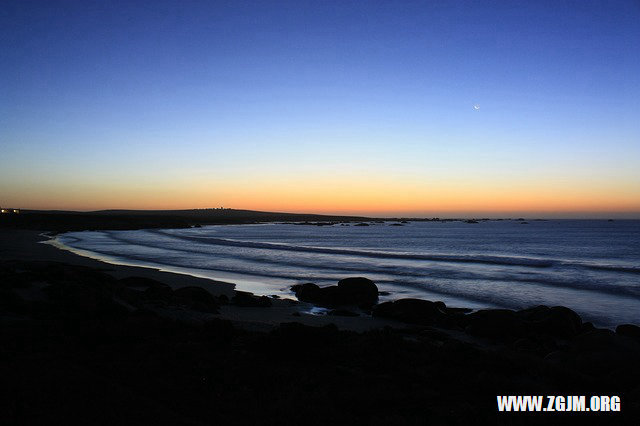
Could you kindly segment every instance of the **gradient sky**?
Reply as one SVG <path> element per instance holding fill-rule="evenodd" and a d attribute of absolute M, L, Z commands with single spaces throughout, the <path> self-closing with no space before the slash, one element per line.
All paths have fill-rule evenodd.
<path fill-rule="evenodd" d="M 32 209 L 177 208 L 231 207 L 262 210 L 421 216 L 474 215 L 608 216 L 640 218 L 640 2 L 636 1 L 380 1 L 91 1 L 4 1 L 0 9 L 0 205 Z"/>

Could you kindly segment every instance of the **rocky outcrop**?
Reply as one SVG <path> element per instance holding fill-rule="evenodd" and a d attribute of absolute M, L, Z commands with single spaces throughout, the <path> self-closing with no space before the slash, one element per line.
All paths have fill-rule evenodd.
<path fill-rule="evenodd" d="M 186 307 L 200 312 L 211 313 L 218 313 L 219 304 L 211 293 L 201 287 L 189 286 L 175 290 L 173 293 L 174 300 L 179 304 Z"/>
<path fill-rule="evenodd" d="M 503 309 L 489 309 L 487 310 L 481 310 L 471 313 L 466 316 L 466 326 L 465 331 L 469 334 L 477 336 L 495 339 L 514 339 L 525 334 L 526 330 L 526 326 L 523 320 L 518 317 L 514 311 Z"/>
<path fill-rule="evenodd" d="M 266 296 L 257 296 L 252 294 L 248 292 L 236 291 L 234 295 L 231 300 L 231 304 L 241 307 L 268 307 L 272 306 L 272 302 L 270 298 Z"/>
<path fill-rule="evenodd" d="M 379 294 L 377 286 L 371 280 L 361 277 L 350 277 L 339 281 L 337 286 L 320 287 L 315 284 L 310 283 L 295 285 L 291 287 L 299 300 L 327 307 L 346 306 L 354 306 L 369 307 L 377 302 Z"/>
<path fill-rule="evenodd" d="M 630 324 L 623 324 L 616 327 L 616 333 L 621 336 L 624 336 L 632 338 L 640 342 L 640 327 Z"/>
<path fill-rule="evenodd" d="M 372 315 L 375 317 L 392 319 L 412 324 L 431 325 L 446 322 L 446 306 L 441 302 L 433 302 L 419 299 L 407 298 L 390 302 L 386 302 L 375 306 L 372 311 Z"/>
<path fill-rule="evenodd" d="M 519 311 L 516 314 L 518 318 L 526 322 L 529 331 L 540 334 L 545 334 L 561 338 L 570 338 L 576 336 L 581 331 L 582 325 L 582 321 L 579 315 L 570 309 L 562 306 L 549 307 L 542 305 L 535 307 Z"/>

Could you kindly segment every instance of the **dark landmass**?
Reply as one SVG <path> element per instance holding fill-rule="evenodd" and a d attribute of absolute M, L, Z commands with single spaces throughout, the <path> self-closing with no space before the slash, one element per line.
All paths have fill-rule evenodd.
<path fill-rule="evenodd" d="M 477 311 L 447 307 L 443 302 L 411 299 L 379 303 L 376 284 L 362 277 L 347 278 L 334 286 L 320 288 L 311 283 L 292 288 L 300 302 L 233 291 L 233 285 L 150 269 L 106 264 L 42 244 L 38 232 L 9 229 L 0 229 L 0 378 L 4 396 L 1 400 L 2 424 L 169 424 L 173 425 L 226 424 L 466 424 L 637 424 L 640 408 L 640 327 L 628 324 L 609 330 L 596 328 L 568 308 L 539 306 L 519 311 L 494 309 Z M 586 395 L 618 395 L 621 399 L 622 411 L 605 413 L 497 413 L 496 395 Z M 12 217 L 36 215 L 17 225 L 52 231 L 87 228 L 88 224 L 129 226 L 164 223 L 165 215 L 30 213 Z M 308 306 L 327 307 L 327 315 L 309 315 Z M 101 223 L 109 215 L 115 222 Z"/>
<path fill-rule="evenodd" d="M 269 212 L 229 209 L 192 209 L 188 210 L 104 210 L 89 212 L 46 210 L 20 210 L 20 214 L 0 214 L 0 229 L 22 229 L 46 231 L 59 233 L 63 232 L 89 230 L 125 230 L 163 228 L 180 228 L 197 227 L 206 225 L 268 223 L 275 222 L 317 226 L 343 225 L 364 226 L 394 222 L 391 226 L 398 226 L 412 222 L 420 222 L 424 221 L 443 222 L 461 221 L 468 223 L 479 223 L 479 221 L 504 220 L 499 219 L 429 218 L 372 218 L 360 216 L 347 216 Z"/>
<path fill-rule="evenodd" d="M 396 320 L 395 325 L 362 332 L 348 331 L 331 324 L 316 328 L 296 322 L 302 315 L 291 315 L 291 319 L 258 332 L 221 318 L 220 312 L 227 307 L 262 310 L 266 317 L 273 307 L 272 299 L 235 291 L 234 296 L 213 295 L 201 287 L 189 286 L 176 289 L 150 278 L 118 278 L 94 268 L 55 262 L 4 260 L 0 262 L 0 375 L 5 396 L 1 404 L 4 424 L 169 424 L 174 425 L 223 424 L 531 424 L 534 420 L 560 423 L 635 424 L 640 413 L 640 328 L 630 325 L 620 326 L 617 331 L 597 329 L 564 307 L 537 307 L 522 311 L 492 310 L 474 311 L 447 308 L 443 302 L 408 299 L 372 305 L 378 293 L 373 283 L 360 277 L 340 281 L 334 302 L 321 295 L 321 305 L 338 306 L 326 318 L 331 321 L 343 320 L 372 321 L 379 316 Z M 616 395 L 621 397 L 621 413 L 497 413 L 496 395 Z"/>
<path fill-rule="evenodd" d="M 59 232 L 90 230 L 122 230 L 164 228 L 186 228 L 199 225 L 232 224 L 243 224 L 269 222 L 337 222 L 369 220 L 365 217 L 343 216 L 266 212 L 226 209 L 194 209 L 192 210 L 107 210 L 91 212 L 54 211 L 22 210 L 20 214 L 6 214 L 0 215 L 0 228 L 26 229 Z"/>

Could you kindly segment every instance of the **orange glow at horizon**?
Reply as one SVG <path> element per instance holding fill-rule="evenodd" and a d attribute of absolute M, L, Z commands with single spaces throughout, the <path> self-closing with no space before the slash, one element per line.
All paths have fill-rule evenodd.
<path fill-rule="evenodd" d="M 488 214 L 531 212 L 548 213 L 572 213 L 593 212 L 640 213 L 640 184 L 598 183 L 545 181 L 471 182 L 462 180 L 430 183 L 415 179 L 387 180 L 370 178 L 292 179 L 270 177 L 259 182 L 248 180 L 231 184 L 223 180 L 210 180 L 195 182 L 181 181 L 111 185 L 87 182 L 44 187 L 36 189 L 9 192 L 2 205 L 26 209 L 92 210 L 111 209 L 182 209 L 224 207 L 237 209 L 322 214 L 433 216 L 451 214 L 480 214 L 484 211 Z"/>

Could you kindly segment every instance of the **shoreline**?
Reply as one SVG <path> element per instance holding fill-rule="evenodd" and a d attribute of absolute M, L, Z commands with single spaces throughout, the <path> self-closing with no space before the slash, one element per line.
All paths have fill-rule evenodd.
<path fill-rule="evenodd" d="M 483 273 L 485 269 L 494 265 L 519 265 L 513 267 L 514 272 L 496 274 L 494 282 L 487 278 L 484 292 L 466 291 L 476 285 L 475 281 L 470 284 L 461 277 L 459 282 L 446 282 L 452 276 L 457 277 L 455 268 L 461 268 L 444 263 L 442 267 L 451 269 L 447 276 L 439 271 L 440 264 L 436 264 L 433 277 L 427 281 L 431 277 L 430 266 L 408 265 L 414 268 L 406 270 L 399 266 L 398 285 L 390 285 L 386 278 L 376 265 L 369 263 L 360 268 L 336 264 L 334 270 L 330 262 L 322 262 L 326 267 L 322 270 L 309 268 L 303 271 L 304 262 L 300 263 L 296 257 L 297 253 L 284 254 L 281 259 L 283 271 L 293 270 L 298 280 L 288 280 L 287 274 L 274 270 L 275 266 L 269 264 L 265 265 L 266 270 L 262 271 L 261 265 L 245 267 L 242 253 L 230 260 L 238 264 L 228 265 L 224 259 L 234 254 L 223 251 L 216 251 L 220 256 L 199 256 L 197 262 L 185 262 L 173 258 L 170 250 L 167 255 L 157 259 L 135 251 L 135 247 L 127 247 L 127 251 L 122 251 L 123 257 L 114 257 L 114 262 L 158 269 L 173 273 L 194 275 L 209 279 L 234 283 L 237 290 L 249 291 L 259 295 L 276 295 L 286 298 L 292 297 L 288 286 L 309 281 L 314 282 L 322 286 L 331 285 L 350 274 L 373 278 L 383 292 L 380 301 L 391 300 L 398 297 L 410 297 L 428 300 L 441 300 L 450 306 L 477 309 L 496 309 L 500 308 L 517 310 L 540 304 L 551 305 L 566 305 L 579 313 L 584 320 L 593 322 L 596 326 L 614 329 L 618 325 L 624 323 L 640 324 L 635 314 L 639 302 L 628 289 L 632 285 L 628 281 L 633 278 L 621 271 L 612 272 L 608 270 L 591 272 L 587 261 L 574 261 L 582 274 L 594 274 L 593 283 L 587 279 L 583 281 L 566 275 L 566 271 L 548 267 L 557 264 L 562 266 L 571 263 L 571 257 L 565 258 L 538 259 L 534 256 L 523 258 L 517 256 L 509 257 L 509 253 L 480 255 L 468 260 L 462 253 L 440 255 L 435 252 L 436 261 L 447 262 L 450 256 L 455 262 L 458 258 L 465 257 L 465 262 L 479 262 L 468 267 L 464 264 L 463 268 L 468 268 L 477 275 Z M 511 274 L 516 281 L 524 280 L 525 286 L 512 286 L 504 293 L 500 293 L 500 288 L 505 286 L 503 281 L 510 279 Z M 100 251 L 111 252 L 111 248 L 100 244 L 83 246 L 79 243 L 79 247 L 88 247 L 99 251 L 94 256 L 101 257 Z M 224 230 L 225 226 L 216 227 L 220 233 L 230 235 L 241 234 L 245 231 L 254 234 L 252 230 Z M 172 248 L 181 249 L 180 241 L 166 243 L 161 240 L 157 248 Z M 528 265 L 534 262 L 543 264 L 544 268 L 536 269 L 529 273 Z M 423 273 L 425 278 L 425 286 L 421 282 L 416 285 L 418 275 L 414 270 Z M 414 232 L 408 228 L 390 228 L 395 235 L 397 229 L 402 232 Z M 72 248 L 75 243 L 73 238 L 67 239 L 60 237 L 61 241 L 66 241 Z M 457 225 L 456 231 L 467 234 L 463 225 Z M 100 236 L 95 242 L 110 241 L 110 238 Z M 325 233 L 324 229 L 318 231 L 310 230 L 311 234 Z M 445 286 L 437 280 L 441 277 L 445 277 Z M 153 247 L 153 242 L 147 242 L 146 236 L 143 243 Z M 620 306 L 618 310 L 606 308 L 609 306 Z M 189 265 L 200 266 L 205 269 L 190 268 Z M 519 292 L 522 287 L 523 297 L 518 300 Z M 549 293 L 541 293 L 536 298 L 536 291 L 541 292 L 549 290 Z M 260 274 L 265 271 L 265 278 L 250 273 Z M 86 241 L 91 242 L 94 237 L 89 235 Z M 427 224 L 428 229 L 440 226 Z M 154 264 L 154 261 L 166 263 L 166 265 Z M 245 269 L 250 275 L 241 276 Z M 132 255 L 132 260 L 128 260 L 126 255 Z M 489 284 L 497 289 L 494 293 Z M 217 273 L 216 268 L 226 272 Z M 465 295 L 470 295 L 469 300 L 464 299 Z M 251 228 L 256 225 L 241 225 Z M 285 232 L 292 227 L 284 227 Z M 193 249 L 198 254 L 199 247 Z M 602 261 L 604 265 L 607 266 L 607 261 Z M 404 281 L 404 274 L 409 277 Z M 481 229 L 480 234 L 487 232 Z M 216 246 L 215 250 L 223 250 Z M 106 255 L 108 263 L 110 255 Z M 513 293 L 515 297 L 508 297 Z M 263 224 L 259 226 L 270 226 Z"/>
<path fill-rule="evenodd" d="M 64 263 L 97 269 L 108 273 L 118 279 L 133 276 L 139 276 L 165 282 L 173 288 L 178 288 L 193 285 L 206 286 L 207 290 L 216 295 L 224 294 L 231 295 L 236 284 L 226 282 L 165 271 L 155 268 L 105 262 L 91 257 L 78 254 L 71 250 L 59 247 L 53 244 L 48 243 L 53 236 L 46 236 L 43 232 L 26 230 L 0 230 L 0 260 L 7 260 L 11 259 L 20 260 L 55 262 Z"/>
<path fill-rule="evenodd" d="M 173 290 L 193 286 L 203 288 L 216 297 L 223 296 L 231 298 L 236 292 L 234 283 L 198 277 L 192 275 L 166 271 L 151 267 L 114 264 L 77 254 L 72 251 L 59 248 L 54 245 L 45 243 L 49 239 L 41 231 L 0 229 L 0 261 L 14 260 L 32 262 L 52 262 L 89 268 L 106 273 L 119 280 L 130 277 L 138 277 L 151 279 L 167 285 Z M 344 330 L 363 331 L 390 326 L 403 326 L 396 321 L 366 317 L 340 317 L 314 314 L 314 305 L 294 300 L 292 294 L 291 298 L 271 298 L 272 305 L 269 309 L 258 307 L 241 307 L 229 305 L 222 306 L 218 318 L 229 320 L 240 326 L 256 330 L 268 330 L 284 322 L 295 321 L 312 326 L 323 326 L 329 324 L 334 324 Z"/>
<path fill-rule="evenodd" d="M 307 303 L 236 292 L 231 284 L 146 268 L 107 264 L 47 245 L 37 231 L 0 231 L 0 326 L 0 375 L 11 390 L 5 416 L 11 424 L 61 424 L 72 418 L 84 424 L 95 424 L 95 414 L 103 413 L 104 424 L 316 424 L 488 424 L 496 422 L 496 395 L 587 395 L 607 395 L 620 397 L 620 412 L 593 413 L 593 419 L 611 424 L 635 424 L 640 407 L 640 372 L 636 366 L 640 353 L 640 326 L 618 327 L 615 332 L 585 323 L 570 308 L 538 307 L 517 311 L 496 309 L 468 312 L 426 300 L 406 299 L 373 305 L 370 315 L 346 316 L 344 311 L 330 315 L 309 315 L 311 307 L 325 304 L 327 300 L 307 286 L 294 292 L 299 299 L 317 301 Z M 506 414 L 505 423 L 519 413 Z"/>

